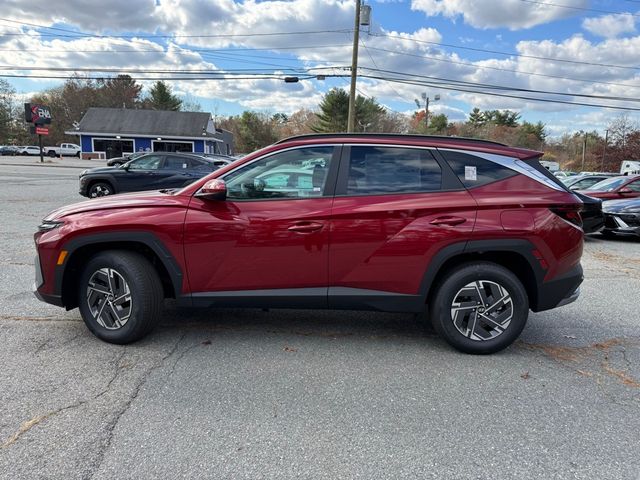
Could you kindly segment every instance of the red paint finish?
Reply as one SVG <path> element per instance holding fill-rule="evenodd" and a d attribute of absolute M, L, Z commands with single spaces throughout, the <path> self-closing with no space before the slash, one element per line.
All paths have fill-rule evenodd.
<path fill-rule="evenodd" d="M 154 233 L 174 257 L 182 270 L 186 272 L 186 265 L 184 261 L 182 236 L 185 214 L 190 197 L 161 194 L 157 192 L 120 195 L 90 200 L 59 209 L 48 215 L 47 219 L 63 220 L 65 225 L 44 233 L 36 233 L 35 237 L 45 282 L 40 291 L 46 294 L 53 293 L 55 286 L 55 269 L 59 253 L 72 240 L 79 237 L 103 233 L 125 232 L 129 231 L 136 232 L 144 231 Z M 189 293 L 189 288 L 185 275 L 181 293 Z"/>
<path fill-rule="evenodd" d="M 335 199 L 332 217 L 329 277 L 330 285 L 412 294 L 416 294 L 428 265 L 435 254 L 449 244 L 470 239 L 475 221 L 476 203 L 467 191 L 456 191 L 413 194 L 341 197 Z"/>
<path fill-rule="evenodd" d="M 194 197 L 186 216 L 184 243 L 185 256 L 192 292 L 238 290 L 315 287 L 327 286 L 328 277 L 327 268 L 328 261 L 330 220 L 332 199 L 328 198 L 260 201 L 205 201 Z"/>
<path fill-rule="evenodd" d="M 473 238 L 479 240 L 518 238 L 529 240 L 538 250 L 549 267 L 545 279 L 549 280 L 568 271 L 580 262 L 583 245 L 583 233 L 581 229 L 564 220 L 550 210 L 549 205 L 580 205 L 579 200 L 570 193 L 549 188 L 523 175 L 518 175 L 501 181 L 470 190 L 478 205 L 478 213 Z M 533 228 L 526 230 L 508 230 L 496 227 L 502 224 L 502 216 L 505 211 L 512 211 L 516 209 L 529 215 L 533 218 Z"/>
<path fill-rule="evenodd" d="M 618 187 L 611 191 L 587 190 L 581 190 L 580 193 L 588 196 L 605 200 L 632 198 L 640 197 L 640 176 L 635 176 L 631 175 L 628 180 Z M 621 191 L 625 189 L 625 193 Z"/>
<path fill-rule="evenodd" d="M 441 139 L 361 138 L 326 137 L 321 140 L 298 140 L 268 147 L 209 175 L 173 195 L 150 192 L 94 199 L 57 210 L 47 219 L 65 221 L 62 227 L 35 236 L 45 281 L 39 292 L 50 295 L 55 289 L 55 262 L 66 243 L 80 236 L 114 232 L 145 231 L 153 233 L 173 256 L 183 273 L 182 294 L 219 291 L 337 286 L 417 295 L 425 272 L 436 254 L 451 244 L 475 240 L 526 239 L 533 245 L 531 254 L 544 267 L 547 281 L 567 272 L 579 263 L 582 250 L 582 230 L 551 211 L 550 206 L 581 204 L 571 193 L 554 189 L 521 175 L 468 190 L 362 196 L 242 201 L 204 200 L 193 196 L 204 183 L 262 155 L 293 146 L 347 143 L 428 146 L 440 146 L 507 155 L 524 159 L 536 156 L 537 152 L 494 145 Z"/>

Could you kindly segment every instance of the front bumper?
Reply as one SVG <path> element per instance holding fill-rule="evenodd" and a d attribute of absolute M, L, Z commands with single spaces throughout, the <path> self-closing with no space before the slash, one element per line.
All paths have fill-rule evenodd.
<path fill-rule="evenodd" d="M 619 214 L 605 213 L 605 225 L 604 230 L 618 234 L 629 235 L 640 235 L 640 215 L 636 214 L 625 214 L 617 215 Z"/>
<path fill-rule="evenodd" d="M 44 284 L 44 279 L 41 266 L 40 259 L 37 254 L 34 262 L 35 268 L 35 280 L 32 287 L 34 295 L 41 301 L 57 306 L 62 307 L 64 306 L 60 295 L 48 294 L 43 293 L 40 291 Z"/>

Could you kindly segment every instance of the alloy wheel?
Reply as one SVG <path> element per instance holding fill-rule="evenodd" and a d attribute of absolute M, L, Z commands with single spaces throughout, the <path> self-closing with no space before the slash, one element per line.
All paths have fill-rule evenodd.
<path fill-rule="evenodd" d="M 90 193 L 91 198 L 106 196 L 111 194 L 111 190 L 107 187 L 102 185 L 97 185 L 91 189 L 91 195 Z"/>
<path fill-rule="evenodd" d="M 128 321 L 130 317 L 132 308 L 132 298 L 130 288 L 123 276 L 115 270 L 111 268 L 101 268 L 92 274 L 88 282 L 86 292 L 87 303 L 91 314 L 96 322 L 103 327 L 110 330 L 114 330 L 122 328 Z"/>
<path fill-rule="evenodd" d="M 458 291 L 454 297 L 451 307 L 451 319 L 456 329 L 463 335 L 471 340 L 482 341 L 491 340 L 499 336 L 508 328 L 513 316 L 513 300 L 505 288 L 496 282 L 485 280 L 479 280 L 467 284 Z"/>

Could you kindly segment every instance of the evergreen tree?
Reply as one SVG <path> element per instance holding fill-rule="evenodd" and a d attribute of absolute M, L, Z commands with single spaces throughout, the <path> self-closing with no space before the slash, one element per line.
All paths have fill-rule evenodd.
<path fill-rule="evenodd" d="M 315 132 L 324 133 L 331 133 L 344 132 L 347 130 L 349 101 L 349 96 L 347 92 L 341 89 L 333 88 L 324 96 L 322 101 L 319 106 L 320 111 L 317 115 L 317 122 L 311 127 Z M 366 98 L 359 95 L 356 97 L 355 114 L 355 130 L 368 132 L 377 131 L 381 128 L 380 124 L 386 113 L 383 107 L 373 98 Z"/>
<path fill-rule="evenodd" d="M 334 88 L 325 94 L 319 106 L 320 111 L 317 115 L 317 122 L 312 127 L 312 131 L 320 133 L 330 133 L 345 132 L 347 128 L 348 114 L 349 96 L 345 90 Z"/>
<path fill-rule="evenodd" d="M 485 124 L 487 120 L 484 113 L 477 107 L 474 107 L 472 111 L 469 116 L 467 123 L 475 127 L 480 127 Z"/>
<path fill-rule="evenodd" d="M 175 95 L 173 95 L 170 87 L 162 81 L 157 81 L 151 89 L 146 102 L 146 107 L 156 110 L 166 110 L 179 111 L 182 105 L 182 100 Z"/>

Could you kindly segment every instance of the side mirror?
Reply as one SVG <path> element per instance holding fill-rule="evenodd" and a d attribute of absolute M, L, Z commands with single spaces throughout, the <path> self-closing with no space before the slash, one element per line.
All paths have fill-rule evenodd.
<path fill-rule="evenodd" d="M 206 200 L 225 200 L 227 195 L 227 191 L 225 182 L 220 179 L 214 179 L 206 182 L 195 195 L 197 197 Z"/>
<path fill-rule="evenodd" d="M 621 188 L 618 192 L 622 195 L 628 194 L 632 194 L 633 192 L 634 191 L 627 187 L 623 187 L 625 188 Z"/>

